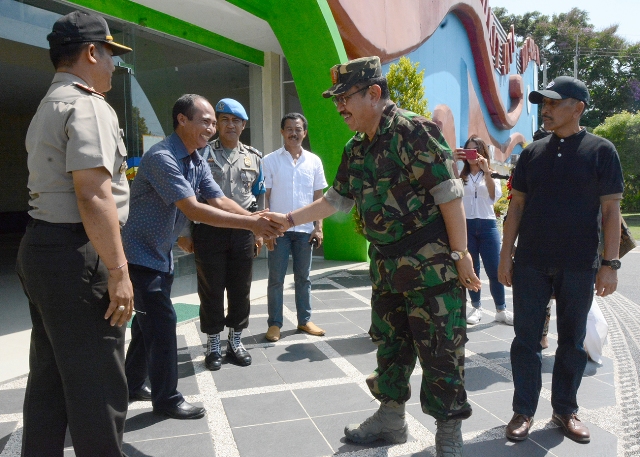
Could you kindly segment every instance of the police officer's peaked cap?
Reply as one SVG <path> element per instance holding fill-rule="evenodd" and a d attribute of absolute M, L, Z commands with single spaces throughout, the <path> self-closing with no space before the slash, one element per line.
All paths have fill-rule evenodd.
<path fill-rule="evenodd" d="M 571 98 L 581 101 L 589 106 L 590 98 L 589 92 L 585 84 L 581 81 L 573 77 L 567 76 L 561 76 L 556 78 L 548 84 L 545 90 L 534 91 L 529 94 L 529 102 L 536 104 L 541 104 L 544 97 L 557 100 Z"/>
<path fill-rule="evenodd" d="M 231 114 L 243 120 L 248 120 L 248 117 L 244 108 L 239 102 L 233 99 L 229 98 L 222 99 L 216 104 L 215 109 L 216 113 L 222 113 Z"/>
<path fill-rule="evenodd" d="M 103 42 L 110 45 L 114 56 L 121 55 L 133 50 L 128 47 L 114 42 L 105 19 L 101 16 L 79 11 L 75 11 L 62 17 L 55 22 L 51 33 L 47 35 L 47 39 L 52 47 L 71 43 L 94 42 Z"/>
<path fill-rule="evenodd" d="M 328 98 L 332 96 L 344 93 L 355 84 L 361 82 L 365 82 L 371 79 L 378 78 L 382 76 L 380 60 L 378 56 L 372 56 L 352 60 L 346 63 L 333 66 L 330 71 L 333 85 L 323 93 L 323 98 Z"/>

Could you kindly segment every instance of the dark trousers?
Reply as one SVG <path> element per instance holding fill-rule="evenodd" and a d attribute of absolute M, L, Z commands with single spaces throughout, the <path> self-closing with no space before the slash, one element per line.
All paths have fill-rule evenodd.
<path fill-rule="evenodd" d="M 209 334 L 218 334 L 226 327 L 241 330 L 248 327 L 250 310 L 250 296 L 255 240 L 252 231 L 214 227 L 204 224 L 196 224 L 193 232 L 193 236 L 200 303 L 200 318 L 201 332 Z M 227 293 L 228 310 L 226 318 L 224 311 L 224 297 L 225 289 Z"/>
<path fill-rule="evenodd" d="M 68 425 L 76 455 L 80 457 L 120 457 L 128 401 L 124 371 L 124 327 L 113 327 L 103 318 L 110 302 L 107 290 L 108 271 L 100 261 L 81 224 L 51 224 L 31 221 L 20 244 L 16 268 L 28 300 L 33 325 L 32 329 L 29 361 L 30 369 L 24 400 L 22 457 L 62 457 L 66 430 Z"/>
<path fill-rule="evenodd" d="M 134 301 L 136 312 L 131 325 L 132 338 L 127 351 L 125 366 L 128 388 L 131 393 L 141 387 L 148 375 L 151 387 L 153 407 L 161 409 L 172 407 L 184 401 L 182 395 L 177 391 L 178 377 L 176 325 L 177 317 L 170 298 L 171 287 L 173 282 L 173 274 L 159 271 L 138 265 L 129 264 L 129 272 L 134 290 Z"/>
<path fill-rule="evenodd" d="M 511 348 L 511 360 L 514 384 L 513 410 L 517 413 L 533 416 L 536 411 L 542 383 L 541 376 L 542 349 L 540 343 L 545 323 L 547 304 L 555 291 L 557 319 L 558 341 L 552 379 L 552 394 L 551 403 L 554 411 L 559 414 L 569 414 L 578 411 L 577 394 L 587 361 L 587 355 L 583 346 L 586 330 L 587 316 L 593 299 L 595 270 L 577 271 L 560 270 L 552 268 L 544 270 L 516 263 L 514 267 L 513 280 L 514 327 L 515 335 Z"/>

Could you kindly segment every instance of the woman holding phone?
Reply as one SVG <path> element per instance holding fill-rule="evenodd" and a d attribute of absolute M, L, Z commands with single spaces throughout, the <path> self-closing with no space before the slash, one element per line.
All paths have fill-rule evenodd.
<path fill-rule="evenodd" d="M 463 206 L 465 210 L 467 227 L 468 249 L 472 257 L 476 275 L 480 275 L 480 257 L 490 282 L 490 291 L 494 301 L 496 310 L 495 321 L 513 325 L 513 314 L 506 310 L 504 286 L 499 282 L 497 274 L 501 244 L 500 234 L 497 228 L 496 218 L 493 205 L 502 195 L 501 186 L 498 180 L 491 178 L 490 156 L 487 144 L 479 137 L 472 135 L 465 144 L 463 149 L 457 149 L 454 154 L 454 159 L 464 161 L 464 166 L 460 174 L 464 184 Z M 481 291 L 469 291 L 473 309 L 466 319 L 468 324 L 478 324 L 482 318 Z"/>

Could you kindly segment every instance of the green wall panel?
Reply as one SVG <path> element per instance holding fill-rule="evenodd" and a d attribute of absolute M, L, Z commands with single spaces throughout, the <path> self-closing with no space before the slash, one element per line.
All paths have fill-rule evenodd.
<path fill-rule="evenodd" d="M 329 69 L 334 65 L 348 60 L 338 29 L 326 0 L 299 0 L 294 2 L 278 0 L 226 0 L 229 2 L 267 21 L 278 39 L 291 70 L 302 107 L 309 122 L 309 132 L 313 152 L 319 155 L 322 159 L 328 182 L 332 183 L 338 167 L 346 141 L 353 135 L 337 112 L 332 102 L 321 95 L 331 84 Z M 339 260 L 359 260 L 363 261 L 367 259 L 366 243 L 363 237 L 355 233 L 352 216 L 339 213 L 325 220 L 324 228 L 325 238 L 324 250 L 326 259 Z"/>
<path fill-rule="evenodd" d="M 212 49 L 260 66 L 264 66 L 264 53 L 259 50 L 243 45 L 220 35 L 158 11 L 128 0 L 70 0 L 72 3 L 133 23 L 205 46 Z"/>

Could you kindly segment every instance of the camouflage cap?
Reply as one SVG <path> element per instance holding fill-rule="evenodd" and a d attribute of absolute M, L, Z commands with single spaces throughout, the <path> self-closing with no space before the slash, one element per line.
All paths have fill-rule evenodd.
<path fill-rule="evenodd" d="M 378 78 L 382 76 L 380 60 L 378 56 L 372 56 L 352 60 L 346 63 L 333 66 L 330 71 L 333 85 L 322 94 L 325 99 L 335 95 L 344 93 L 356 83 L 369 80 L 374 78 Z"/>

